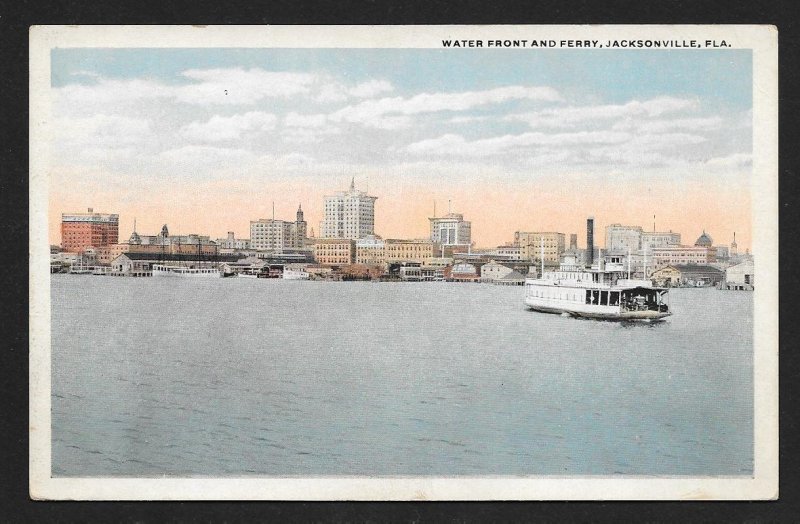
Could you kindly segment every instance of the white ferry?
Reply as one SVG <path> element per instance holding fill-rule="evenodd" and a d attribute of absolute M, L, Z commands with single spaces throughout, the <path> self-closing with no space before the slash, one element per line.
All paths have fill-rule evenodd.
<path fill-rule="evenodd" d="M 212 268 L 208 267 L 204 268 L 192 268 L 181 266 L 174 266 L 154 264 L 152 267 L 152 277 L 187 277 L 191 278 L 206 277 L 213 277 L 218 278 L 222 275 L 218 268 Z"/>
<path fill-rule="evenodd" d="M 525 282 L 525 303 L 530 309 L 542 312 L 566 314 L 570 316 L 610 320 L 660 321 L 671 314 L 667 300 L 668 289 L 664 288 L 654 287 L 650 281 L 630 278 L 630 267 L 627 274 L 621 262 L 606 262 L 601 258 L 593 268 L 584 268 L 568 262 L 555 271 L 543 273 L 540 278 L 528 278 Z"/>
<path fill-rule="evenodd" d="M 302 269 L 293 269 L 285 267 L 282 274 L 282 278 L 286 280 L 308 280 L 310 277 L 309 273 Z"/>

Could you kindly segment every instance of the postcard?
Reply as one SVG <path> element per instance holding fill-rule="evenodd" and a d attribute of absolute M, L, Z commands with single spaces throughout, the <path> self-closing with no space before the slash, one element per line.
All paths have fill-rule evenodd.
<path fill-rule="evenodd" d="M 30 30 L 30 497 L 52 500 L 764 500 L 778 497 L 777 30 L 767 26 L 38 26 Z"/>

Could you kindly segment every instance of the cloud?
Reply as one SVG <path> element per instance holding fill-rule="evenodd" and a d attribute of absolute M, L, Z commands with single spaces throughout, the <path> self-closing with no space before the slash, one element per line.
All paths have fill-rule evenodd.
<path fill-rule="evenodd" d="M 327 115 L 323 114 L 300 114 L 293 112 L 289 112 L 284 118 L 284 125 L 288 127 L 316 128 L 324 126 L 327 122 Z"/>
<path fill-rule="evenodd" d="M 317 76 L 310 73 L 276 72 L 255 68 L 248 69 L 231 68 L 225 69 L 186 70 L 181 75 L 196 82 L 175 87 L 174 93 L 177 100 L 192 104 L 253 104 L 267 98 L 287 97 L 309 93 L 313 84 L 318 80 Z"/>
<path fill-rule="evenodd" d="M 464 111 L 485 105 L 496 104 L 512 100 L 531 100 L 547 102 L 557 102 L 562 100 L 557 91 L 548 87 L 507 86 L 488 90 L 450 93 L 422 93 L 409 98 L 403 97 L 382 98 L 375 100 L 366 100 L 358 104 L 345 107 L 329 115 L 332 121 L 357 123 L 371 127 L 384 128 L 398 128 L 400 123 L 407 124 L 409 120 L 397 120 L 401 116 L 405 116 L 444 111 Z M 385 124 L 387 119 L 393 119 L 389 125 Z"/>
<path fill-rule="evenodd" d="M 414 154 L 482 156 L 504 153 L 512 149 L 536 146 L 563 147 L 590 144 L 616 144 L 631 140 L 631 134 L 616 132 L 582 132 L 573 133 L 546 134 L 537 132 L 533 132 L 516 135 L 507 135 L 471 141 L 466 141 L 461 135 L 447 134 L 437 138 L 415 142 L 406 147 L 407 152 Z"/>
<path fill-rule="evenodd" d="M 601 123 L 614 120 L 621 121 L 627 118 L 634 119 L 646 119 L 689 110 L 696 110 L 699 106 L 699 101 L 695 99 L 687 99 L 671 97 L 659 97 L 650 100 L 642 101 L 632 101 L 625 104 L 611 105 L 593 105 L 550 108 L 534 112 L 520 114 L 508 115 L 505 120 L 527 122 L 532 128 L 551 127 L 567 127 L 595 123 Z"/>
<path fill-rule="evenodd" d="M 705 165 L 714 168 L 721 168 L 725 169 L 732 168 L 752 167 L 752 154 L 736 153 L 728 156 L 711 158 L 705 162 Z"/>
<path fill-rule="evenodd" d="M 273 130 L 278 119 L 275 115 L 263 112 L 254 111 L 227 117 L 217 115 L 205 122 L 193 122 L 182 127 L 178 132 L 181 136 L 189 140 L 203 142 L 212 142 L 239 139 L 243 134 Z"/>
<path fill-rule="evenodd" d="M 370 98 L 382 93 L 393 91 L 393 87 L 391 83 L 385 80 L 371 80 L 359 84 L 348 90 L 348 94 L 349 94 L 355 97 L 366 98 Z"/>

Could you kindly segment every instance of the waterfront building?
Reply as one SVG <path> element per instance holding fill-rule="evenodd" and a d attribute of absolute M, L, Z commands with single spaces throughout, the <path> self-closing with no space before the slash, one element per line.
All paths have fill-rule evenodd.
<path fill-rule="evenodd" d="M 605 243 L 606 251 L 613 253 L 626 253 L 629 251 L 633 253 L 639 252 L 642 247 L 642 228 L 639 226 L 628 226 L 615 223 L 607 226 L 606 229 Z"/>
<path fill-rule="evenodd" d="M 449 213 L 442 217 L 429 218 L 430 224 L 430 240 L 441 245 L 442 247 L 447 248 L 459 247 L 463 248 L 471 245 L 471 222 L 465 221 L 462 214 L 454 213 Z"/>
<path fill-rule="evenodd" d="M 233 231 L 229 231 L 226 238 L 219 238 L 215 241 L 219 249 L 234 250 L 246 250 L 250 249 L 250 239 L 236 239 Z"/>
<path fill-rule="evenodd" d="M 307 241 L 307 224 L 304 219 L 304 214 L 300 205 L 297 211 L 295 222 L 273 219 L 261 219 L 250 222 L 250 248 L 258 250 L 280 250 L 294 248 L 303 248 Z"/>
<path fill-rule="evenodd" d="M 461 263 L 457 263 L 450 268 L 445 273 L 448 277 L 449 280 L 466 282 L 475 282 L 479 281 L 479 272 L 475 265 L 463 262 Z"/>
<path fill-rule="evenodd" d="M 217 244 L 206 235 L 193 234 L 181 235 L 170 235 L 167 224 L 163 225 L 158 235 L 140 235 L 136 230 L 134 221 L 134 230 L 128 241 L 127 252 L 174 254 L 214 255 L 218 253 Z"/>
<path fill-rule="evenodd" d="M 480 269 L 481 281 L 490 282 L 503 278 L 513 272 L 513 269 L 493 261 L 482 265 Z"/>
<path fill-rule="evenodd" d="M 320 226 L 320 234 L 322 238 L 333 238 L 358 239 L 375 234 L 374 227 L 374 221 L 375 201 L 378 197 L 370 196 L 365 192 L 356 189 L 353 178 L 348 191 L 338 192 L 332 195 L 324 197 L 324 218 Z"/>
<path fill-rule="evenodd" d="M 514 245 L 520 249 L 520 255 L 523 260 L 534 261 L 540 261 L 542 248 L 542 240 L 544 247 L 544 262 L 546 266 L 554 267 L 559 265 L 561 256 L 565 250 L 565 234 L 556 232 L 524 232 L 518 231 L 514 233 Z"/>
<path fill-rule="evenodd" d="M 126 252 L 117 257 L 111 262 L 112 272 L 119 274 L 141 274 L 150 272 L 154 264 L 184 267 L 188 269 L 218 268 L 220 264 L 237 262 L 241 257 L 234 255 L 201 255 L 182 253 L 159 253 L 137 252 Z"/>
<path fill-rule="evenodd" d="M 65 252 L 71 252 L 75 253 L 83 251 L 87 248 L 107 246 L 118 242 L 119 224 L 119 214 L 96 213 L 89 207 L 87 213 L 63 213 L 61 223 L 61 250 Z"/>
<path fill-rule="evenodd" d="M 710 264 L 716 261 L 716 251 L 713 247 L 707 246 L 667 246 L 653 249 L 652 253 L 648 253 L 648 257 L 652 256 L 653 263 L 654 267 L 661 267 L 667 265 L 692 264 L 699 264 L 701 265 Z"/>
<path fill-rule="evenodd" d="M 425 239 L 387 239 L 385 242 L 385 260 L 387 264 L 402 262 L 414 262 L 422 264 L 427 264 L 433 259 L 439 255 L 440 247 L 438 243 Z"/>
<path fill-rule="evenodd" d="M 709 265 L 689 264 L 677 264 L 675 265 L 668 265 L 654 271 L 650 274 L 650 278 L 656 285 L 665 287 L 680 286 L 702 287 L 719 285 L 725 279 L 725 272 L 719 269 Z"/>
<path fill-rule="evenodd" d="M 754 275 L 754 260 L 746 260 L 742 262 L 731 266 L 725 269 L 725 276 L 724 289 L 741 290 L 753 290 L 755 282 Z"/>
<path fill-rule="evenodd" d="M 355 263 L 355 240 L 351 239 L 327 238 L 318 238 L 314 240 L 314 258 L 318 264 L 326 266 L 347 266 Z"/>
<path fill-rule="evenodd" d="M 386 243 L 381 237 L 374 235 L 368 235 L 360 239 L 356 240 L 356 263 L 358 264 L 386 266 Z"/>
<path fill-rule="evenodd" d="M 509 245 L 503 245 L 487 252 L 486 255 L 499 260 L 511 262 L 517 262 L 523 260 L 521 248 L 519 246 Z"/>
<path fill-rule="evenodd" d="M 127 243 L 119 243 L 110 245 L 96 248 L 95 247 L 96 263 L 102 265 L 110 265 L 113 260 L 123 253 L 130 251 L 130 245 Z"/>
<path fill-rule="evenodd" d="M 500 278 L 493 280 L 492 283 L 496 285 L 509 285 L 520 286 L 524 285 L 526 277 L 518 271 L 514 270 Z"/>
<path fill-rule="evenodd" d="M 656 248 L 681 245 L 681 237 L 680 233 L 673 233 L 672 231 L 664 232 L 659 232 L 653 231 L 651 232 L 643 231 L 641 235 L 641 249 L 649 253 Z"/>

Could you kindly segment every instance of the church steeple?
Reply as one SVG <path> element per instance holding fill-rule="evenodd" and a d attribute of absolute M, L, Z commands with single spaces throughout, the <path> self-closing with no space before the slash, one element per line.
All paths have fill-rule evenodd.
<path fill-rule="evenodd" d="M 298 209 L 296 215 L 296 222 L 299 223 L 304 221 L 304 213 L 303 213 L 301 205 L 299 203 Z"/>
<path fill-rule="evenodd" d="M 354 175 L 351 180 L 350 191 L 354 191 L 355 190 L 354 181 Z"/>

